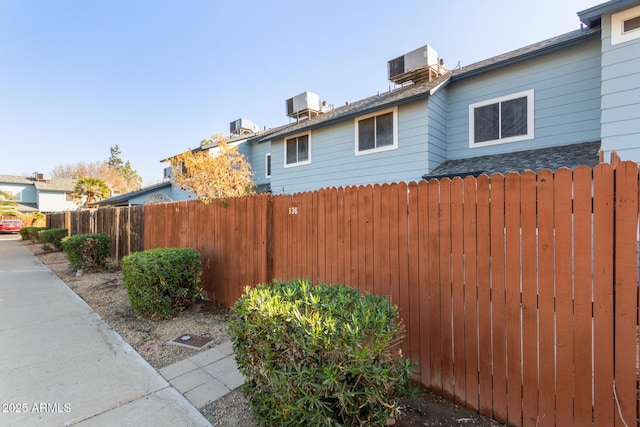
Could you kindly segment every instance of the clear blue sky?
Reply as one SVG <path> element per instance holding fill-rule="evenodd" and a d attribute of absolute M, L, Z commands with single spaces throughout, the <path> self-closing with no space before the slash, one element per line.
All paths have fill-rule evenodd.
<path fill-rule="evenodd" d="M 577 29 L 580 25 L 576 12 L 604 2 L 597 0 L 484 0 L 437 1 L 417 0 L 319 1 L 119 0 L 0 0 L 0 174 L 30 175 L 34 172 L 49 173 L 57 165 L 108 160 L 111 145 L 119 145 L 124 160 L 129 160 L 147 185 L 162 179 L 162 159 L 195 146 L 214 133 L 229 133 L 229 122 L 244 117 L 264 128 L 286 125 L 285 100 L 307 90 L 315 93 L 335 107 L 388 90 L 387 61 L 429 43 L 449 67 L 465 65 Z"/>

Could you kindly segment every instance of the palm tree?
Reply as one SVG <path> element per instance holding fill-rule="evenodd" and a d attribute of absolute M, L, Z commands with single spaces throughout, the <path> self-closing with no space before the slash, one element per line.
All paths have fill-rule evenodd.
<path fill-rule="evenodd" d="M 0 191 L 0 217 L 5 216 L 19 216 L 21 215 L 16 209 L 17 204 L 14 199 L 11 193 L 1 190 Z"/>
<path fill-rule="evenodd" d="M 91 177 L 82 177 L 77 180 L 74 191 L 75 197 L 81 197 L 86 196 L 85 207 L 95 202 L 109 197 L 110 193 L 109 188 L 103 180 Z"/>

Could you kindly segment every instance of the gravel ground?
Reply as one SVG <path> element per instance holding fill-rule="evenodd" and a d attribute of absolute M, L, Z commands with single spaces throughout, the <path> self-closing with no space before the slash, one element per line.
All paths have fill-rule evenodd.
<path fill-rule="evenodd" d="M 164 367 L 197 354 L 200 350 L 171 345 L 167 342 L 186 334 L 202 336 L 213 339 L 206 349 L 229 340 L 226 330 L 227 322 L 230 313 L 228 309 L 206 301 L 200 301 L 171 320 L 148 320 L 137 317 L 134 313 L 118 270 L 102 271 L 87 271 L 80 275 L 71 270 L 65 255 L 60 252 L 44 253 L 40 245 L 26 244 L 30 249 L 63 281 L 86 302 L 147 361 L 156 369 Z M 502 425 L 428 392 L 402 402 L 403 413 L 395 422 L 395 426 L 471 426 L 494 427 Z M 238 389 L 201 409 L 201 413 L 215 426 L 253 427 L 258 425 L 252 417 L 247 400 Z"/>

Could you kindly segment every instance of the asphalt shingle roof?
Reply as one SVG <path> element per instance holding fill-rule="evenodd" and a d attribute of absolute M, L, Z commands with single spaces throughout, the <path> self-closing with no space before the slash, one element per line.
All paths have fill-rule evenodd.
<path fill-rule="evenodd" d="M 107 199 L 101 200 L 93 203 L 93 205 L 115 205 L 127 202 L 133 198 L 138 197 L 152 193 L 163 188 L 167 188 L 171 186 L 171 182 L 167 181 L 156 184 L 131 192 L 111 197 Z"/>
<path fill-rule="evenodd" d="M 28 185 L 34 185 L 39 190 L 43 191 L 74 192 L 76 179 L 60 178 L 53 179 L 50 181 L 37 181 L 32 177 L 8 175 L 0 175 L 0 183 L 4 183 Z"/>
<path fill-rule="evenodd" d="M 598 164 L 601 141 L 593 141 L 568 145 L 529 150 L 446 161 L 430 173 L 424 175 L 422 179 L 442 178 L 459 176 L 463 177 L 468 175 L 477 176 L 484 174 L 489 175 L 499 173 L 505 175 L 510 172 L 523 172 L 529 170 L 536 172 L 546 169 L 554 171 L 563 167 L 571 169 L 583 165 L 593 167 Z"/>
<path fill-rule="evenodd" d="M 370 112 L 428 97 L 441 86 L 446 85 L 451 81 L 460 80 L 487 71 L 541 55 L 547 52 L 576 44 L 588 39 L 597 38 L 600 33 L 600 27 L 590 29 L 580 29 L 558 36 L 454 70 L 439 78 L 432 81 L 408 85 L 341 106 L 311 119 L 285 125 L 258 133 L 255 137 L 249 138 L 249 142 L 254 142 L 258 143 L 280 138 L 300 132 L 363 115 Z"/>

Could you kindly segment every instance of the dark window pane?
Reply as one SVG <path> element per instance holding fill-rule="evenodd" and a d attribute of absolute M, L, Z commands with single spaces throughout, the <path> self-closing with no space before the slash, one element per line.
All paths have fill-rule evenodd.
<path fill-rule="evenodd" d="M 375 119 L 374 117 L 358 121 L 358 136 L 359 134 L 358 149 L 360 151 L 367 150 L 375 148 L 375 142 L 374 131 Z"/>
<path fill-rule="evenodd" d="M 306 161 L 309 159 L 309 143 L 308 136 L 306 135 L 298 138 L 298 160 L 299 162 Z"/>
<path fill-rule="evenodd" d="M 393 113 L 388 113 L 376 117 L 376 147 L 379 147 L 393 145 Z"/>
<path fill-rule="evenodd" d="M 640 16 L 624 21 L 623 25 L 624 27 L 623 31 L 625 32 L 634 31 L 632 30 L 640 29 Z"/>
<path fill-rule="evenodd" d="M 292 164 L 297 162 L 297 140 L 298 139 L 294 138 L 286 141 L 286 163 L 288 164 Z"/>
<path fill-rule="evenodd" d="M 266 175 L 269 176 L 271 175 L 271 156 L 269 155 L 270 156 L 266 156 Z"/>
<path fill-rule="evenodd" d="M 499 138 L 499 104 L 496 103 L 474 109 L 474 143 L 495 140 Z"/>
<path fill-rule="evenodd" d="M 527 97 L 502 102 L 501 107 L 501 111 L 502 115 L 501 120 L 501 138 L 505 138 L 527 134 Z"/>

